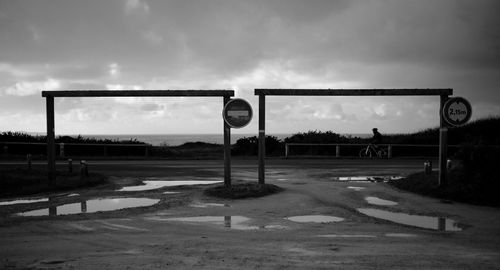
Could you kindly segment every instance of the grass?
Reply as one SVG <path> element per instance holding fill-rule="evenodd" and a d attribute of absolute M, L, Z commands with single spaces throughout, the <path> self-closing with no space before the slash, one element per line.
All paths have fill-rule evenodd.
<path fill-rule="evenodd" d="M 217 197 L 222 198 L 235 199 L 252 198 L 265 196 L 281 192 L 283 189 L 275 185 L 269 184 L 247 183 L 243 183 L 239 184 L 233 184 L 231 187 L 219 186 L 212 187 L 205 190 L 205 194 L 209 196 Z"/>
<path fill-rule="evenodd" d="M 498 183 L 494 183 L 483 181 L 472 181 L 472 179 L 464 180 L 464 173 L 459 170 L 453 170 L 448 173 L 447 183 L 446 186 L 440 187 L 438 181 L 438 172 L 433 172 L 432 174 L 428 175 L 422 172 L 411 174 L 405 179 L 389 181 L 389 184 L 399 189 L 444 200 L 449 200 L 478 205 L 482 205 L 500 207 L 500 198 L 498 195 Z"/>
<path fill-rule="evenodd" d="M 13 168 L 0 170 L 0 196 L 5 197 L 7 196 L 35 194 L 50 191 L 66 191 L 82 187 L 93 186 L 105 183 L 106 181 L 106 177 L 96 173 L 91 173 L 86 177 L 81 177 L 79 173 L 57 172 L 55 185 L 50 186 L 48 180 L 48 174 L 46 170 L 29 169 Z"/>

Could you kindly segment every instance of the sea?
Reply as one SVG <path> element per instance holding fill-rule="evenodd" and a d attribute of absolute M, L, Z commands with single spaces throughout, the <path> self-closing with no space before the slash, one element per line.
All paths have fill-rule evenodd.
<path fill-rule="evenodd" d="M 98 135 L 82 135 L 83 137 L 101 139 L 106 139 L 122 141 L 123 140 L 135 140 L 153 145 L 154 146 L 177 146 L 189 142 L 201 142 L 217 144 L 223 144 L 223 134 L 145 134 L 123 135 L 106 135 L 100 134 Z M 247 137 L 259 136 L 256 134 L 231 134 L 231 144 L 234 144 L 239 139 Z M 282 140 L 288 137 L 292 136 L 292 134 L 265 134 L 268 136 L 275 136 L 277 139 Z M 366 138 L 371 136 L 371 134 L 343 134 L 357 137 Z M 68 135 L 72 137 L 76 135 Z"/>

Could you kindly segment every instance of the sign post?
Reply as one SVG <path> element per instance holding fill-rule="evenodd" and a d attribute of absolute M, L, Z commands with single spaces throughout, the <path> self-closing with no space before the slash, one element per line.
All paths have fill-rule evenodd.
<path fill-rule="evenodd" d="M 250 104 L 246 101 L 242 99 L 229 99 L 229 97 L 224 99 L 224 107 L 222 112 L 224 121 L 224 160 L 225 174 L 224 185 L 227 187 L 231 187 L 231 160 L 230 137 L 230 128 L 241 128 L 249 124 L 253 116 L 253 112 Z"/>
<path fill-rule="evenodd" d="M 227 102 L 224 108 L 223 115 L 224 121 L 232 128 L 241 128 L 249 124 L 253 116 L 253 112 L 250 104 L 246 101 L 242 99 L 232 99 L 228 102 Z"/>
<path fill-rule="evenodd" d="M 470 120 L 472 113 L 472 108 L 469 102 L 465 99 L 461 97 L 454 97 L 447 100 L 444 104 L 442 110 L 443 119 L 451 126 L 454 127 L 462 126 Z"/>
<path fill-rule="evenodd" d="M 456 97 L 450 98 L 445 95 L 441 95 L 440 126 L 440 138 L 439 165 L 439 186 L 445 186 L 447 183 L 447 163 L 448 131 L 448 127 L 457 127 L 465 124 L 470 120 L 472 113 L 472 108 L 469 102 L 465 99 L 461 97 Z"/>

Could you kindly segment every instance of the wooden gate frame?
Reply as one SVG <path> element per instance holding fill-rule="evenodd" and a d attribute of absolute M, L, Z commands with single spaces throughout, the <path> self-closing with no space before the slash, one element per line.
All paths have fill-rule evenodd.
<path fill-rule="evenodd" d="M 223 108 L 234 94 L 234 90 L 63 90 L 59 91 L 42 91 L 42 97 L 46 97 L 47 132 L 47 160 L 49 185 L 54 186 L 56 181 L 55 154 L 55 131 L 54 108 L 54 98 L 57 97 L 223 97 Z M 227 187 L 231 186 L 231 163 L 230 140 L 230 127 L 223 120 L 224 144 L 224 183 Z"/>
<path fill-rule="evenodd" d="M 405 89 L 255 89 L 255 95 L 259 95 L 259 121 L 258 170 L 258 178 L 260 184 L 265 184 L 265 96 L 436 96 L 440 96 L 440 105 L 439 116 L 440 120 L 439 151 L 439 185 L 442 186 L 446 185 L 446 174 L 447 170 L 446 166 L 447 160 L 447 138 L 448 126 L 444 120 L 442 113 L 443 107 L 445 103 L 453 93 L 453 89 L 449 88 L 420 89 L 416 88 L 408 89 Z"/>

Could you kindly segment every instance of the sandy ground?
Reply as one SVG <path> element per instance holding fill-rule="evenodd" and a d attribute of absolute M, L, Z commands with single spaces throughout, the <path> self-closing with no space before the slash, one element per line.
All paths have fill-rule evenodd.
<path fill-rule="evenodd" d="M 284 188 L 285 192 L 261 198 L 230 200 L 207 197 L 202 194 L 206 186 L 174 187 L 145 191 L 117 192 L 119 187 L 133 184 L 148 177 L 162 177 L 155 180 L 222 180 L 221 161 L 143 162 L 139 164 L 132 162 L 97 162 L 90 168 L 113 176 L 110 185 L 74 191 L 72 196 L 62 194 L 48 202 L 0 206 L 0 268 L 7 269 L 296 269 L 500 269 L 500 209 L 475 206 L 437 200 L 399 191 L 383 183 L 334 181 L 334 176 L 359 175 L 399 175 L 423 168 L 420 160 L 386 161 L 365 163 L 352 160 L 329 161 L 271 160 L 266 170 L 267 182 Z M 124 197 L 160 199 L 157 204 L 145 207 L 105 212 L 55 216 L 27 217 L 12 216 L 14 213 L 100 198 L 119 198 Z M 444 231 L 403 225 L 367 216 L 357 212 L 359 208 L 378 209 L 411 214 L 450 218 L 458 222 L 460 231 Z M 256 181 L 256 169 L 254 161 L 236 161 L 233 165 L 233 181 Z M 296 222 L 286 218 L 305 215 L 320 215 L 339 218 L 327 223 Z M 368 195 L 398 203 L 390 206 L 370 205 L 365 199 Z M 202 221 L 185 219 L 196 217 Z"/>

